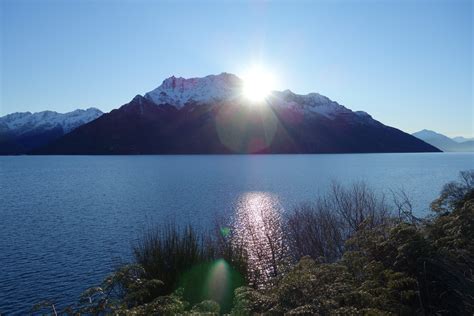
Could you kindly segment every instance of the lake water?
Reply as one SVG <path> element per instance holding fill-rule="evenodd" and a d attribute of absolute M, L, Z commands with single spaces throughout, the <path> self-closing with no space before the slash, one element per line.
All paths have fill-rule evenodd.
<path fill-rule="evenodd" d="M 474 153 L 424 153 L 417 154 L 282 155 L 232 156 L 30 156 L 0 157 L 0 314 L 21 314 L 26 312 L 37 302 L 44 299 L 52 300 L 62 305 L 76 301 L 83 289 L 97 284 L 118 264 L 131 259 L 131 245 L 145 228 L 165 222 L 190 223 L 203 228 L 211 226 L 216 215 L 230 218 L 242 202 L 252 198 L 270 197 L 285 211 L 300 203 L 313 200 L 317 195 L 325 192 L 332 181 L 347 183 L 363 180 L 377 190 L 385 191 L 404 189 L 412 199 L 418 215 L 428 214 L 428 205 L 438 194 L 444 183 L 456 179 L 460 170 L 474 169 Z"/>

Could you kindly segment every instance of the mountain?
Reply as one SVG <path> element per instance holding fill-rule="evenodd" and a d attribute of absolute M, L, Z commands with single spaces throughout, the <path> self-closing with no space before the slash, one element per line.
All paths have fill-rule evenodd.
<path fill-rule="evenodd" d="M 377 152 L 436 152 L 438 149 L 406 133 L 378 122 L 365 112 L 354 112 L 322 95 L 315 93 L 304 95 L 295 94 L 289 90 L 272 92 L 265 102 L 257 103 L 247 100 L 242 94 L 242 80 L 233 74 L 223 73 L 202 78 L 187 79 L 171 77 L 163 81 L 161 85 L 143 96 L 137 95 L 128 103 L 79 128 L 51 143 L 34 151 L 33 154 L 221 154 L 244 153 L 354 153 Z"/>
<path fill-rule="evenodd" d="M 452 139 L 442 134 L 437 133 L 433 131 L 424 129 L 418 132 L 413 133 L 412 135 L 444 151 L 449 152 L 467 152 L 474 151 L 474 141 L 465 141 L 459 143 Z"/>
<path fill-rule="evenodd" d="M 469 141 L 474 141 L 474 138 L 467 138 L 460 136 L 456 137 L 453 137 L 452 140 L 457 141 L 455 142 L 461 143 Z"/>
<path fill-rule="evenodd" d="M 68 113 L 59 113 L 51 111 L 46 111 L 34 113 L 26 112 L 19 113 L 19 112 L 0 117 L 0 154 L 22 154 L 44 145 L 68 133 L 78 127 L 95 119 L 103 114 L 101 111 L 95 108 L 90 108 L 86 110 L 79 109 Z"/>

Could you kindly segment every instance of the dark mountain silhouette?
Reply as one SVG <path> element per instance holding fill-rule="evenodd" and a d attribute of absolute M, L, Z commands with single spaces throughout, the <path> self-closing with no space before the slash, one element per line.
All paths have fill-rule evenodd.
<path fill-rule="evenodd" d="M 185 79 L 172 77 L 164 81 L 160 87 L 144 96 L 137 95 L 131 102 L 78 128 L 47 145 L 31 152 L 35 154 L 217 154 L 250 153 L 358 153 L 381 152 L 438 152 L 438 149 L 406 133 L 378 122 L 365 112 L 354 112 L 319 94 L 297 95 L 288 90 L 281 92 L 274 92 L 263 104 L 256 104 L 238 95 L 239 79 L 230 73 L 202 78 Z"/>

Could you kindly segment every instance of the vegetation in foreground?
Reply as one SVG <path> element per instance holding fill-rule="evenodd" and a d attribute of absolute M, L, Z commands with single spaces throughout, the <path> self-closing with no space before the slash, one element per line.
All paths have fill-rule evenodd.
<path fill-rule="evenodd" d="M 261 314 L 266 315 L 472 315 L 474 310 L 474 171 L 461 172 L 460 181 L 446 184 L 439 197 L 431 205 L 432 214 L 423 220 L 413 216 L 409 200 L 402 194 L 395 195 L 395 211 L 383 199 L 361 183 L 348 187 L 334 185 L 331 192 L 314 203 L 301 206 L 283 218 L 265 218 L 257 229 L 247 229 L 243 238 L 235 227 L 219 227 L 215 233 L 199 234 L 190 227 L 181 228 L 174 226 L 148 232 L 134 248 L 136 263 L 122 267 L 106 279 L 101 286 L 89 289 L 84 293 L 79 303 L 65 311 L 72 314 L 81 313 L 131 315 L 216 315 L 220 314 L 243 315 Z M 51 313 L 51 303 L 36 305 L 35 310 Z M 257 238 L 261 238 L 248 249 L 248 240 Z M 252 266 L 252 262 L 258 262 L 259 266 Z"/>

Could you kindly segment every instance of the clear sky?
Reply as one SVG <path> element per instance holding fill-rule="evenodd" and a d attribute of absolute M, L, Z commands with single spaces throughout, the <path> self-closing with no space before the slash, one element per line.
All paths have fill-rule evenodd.
<path fill-rule="evenodd" d="M 421 1 L 285 1 L 265 2 L 221 1 L 217 2 L 185 1 L 100 1 L 1 0 L 1 94 L 0 115 L 18 111 L 39 111 L 48 109 L 63 112 L 94 106 L 107 111 L 126 103 L 134 96 L 153 89 L 169 76 L 197 77 L 224 72 L 239 74 L 251 64 L 261 63 L 277 75 L 277 89 L 290 89 L 297 93 L 318 92 L 354 110 L 364 110 L 383 123 L 411 132 L 426 128 L 452 136 L 473 136 L 473 5 L 471 0 Z"/>

